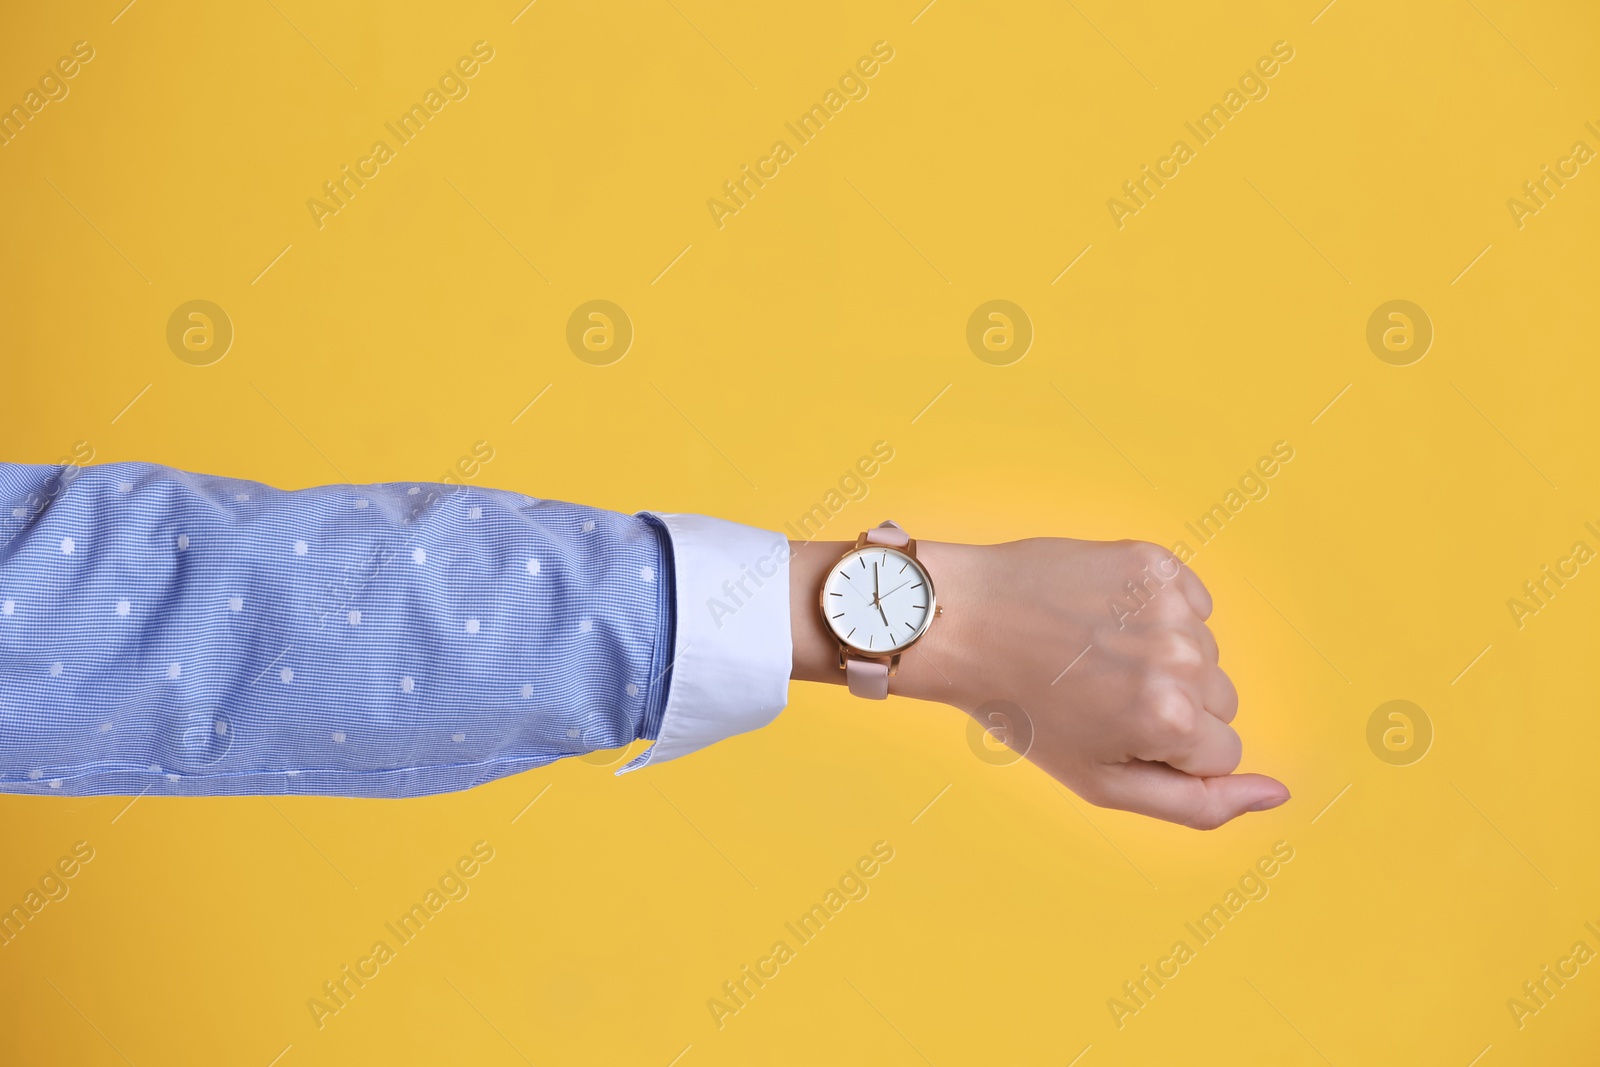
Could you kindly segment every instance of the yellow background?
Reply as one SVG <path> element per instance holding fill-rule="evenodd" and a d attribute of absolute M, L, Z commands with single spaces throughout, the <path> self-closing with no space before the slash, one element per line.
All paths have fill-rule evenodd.
<path fill-rule="evenodd" d="M 1240 692 L 1246 767 L 1285 779 L 1295 799 L 1208 835 L 1084 805 L 1030 766 L 978 759 L 959 711 L 898 700 L 876 708 L 806 685 L 773 727 L 624 779 L 577 760 L 456 795 L 419 799 L 0 800 L 0 903 L 9 908 L 79 839 L 97 855 L 0 957 L 0 1059 L 7 1063 L 312 1065 L 378 1062 L 1054 1064 L 1569 1064 L 1594 1062 L 1600 1031 L 1600 964 L 1591 962 L 1519 1030 L 1506 1003 L 1600 924 L 1595 828 L 1597 567 L 1591 563 L 1519 630 L 1506 602 L 1598 525 L 1593 300 L 1600 177 L 1589 164 L 1519 230 L 1505 202 L 1600 123 L 1592 4 L 1472 2 L 1163 5 L 1144 14 L 1114 3 L 717 5 L 704 0 L 360 5 L 97 3 L 11 6 L 0 20 L 0 102 L 17 101 L 79 39 L 96 55 L 0 154 L 4 217 L 1 453 L 8 461 L 145 460 L 288 485 L 440 477 L 480 439 L 496 451 L 475 482 L 612 508 L 700 511 L 775 528 L 800 516 L 878 439 L 896 455 L 823 534 L 842 539 L 887 516 L 932 539 L 1135 536 L 1171 544 L 1280 439 L 1296 456 L 1193 562 L 1218 602 L 1213 624 Z M 306 1004 L 479 839 L 496 849 L 470 889 L 319 1031 Z M 495 50 L 469 88 L 319 230 L 306 205 L 480 39 Z M 1269 887 L 1120 1030 L 1106 1005 L 1280 839 L 1296 850 Z M 880 839 L 896 858 L 721 1030 L 706 1004 Z M 868 87 L 720 230 L 706 204 L 880 39 L 895 49 Z M 1280 39 L 1295 58 L 1122 229 L 1105 202 L 1158 157 Z M 566 348 L 567 316 L 590 298 L 625 307 L 637 336 L 620 363 L 592 367 Z M 989 366 L 966 347 L 967 316 L 990 298 L 1024 307 L 1037 336 L 1020 363 Z M 1424 307 L 1437 335 L 1421 362 L 1391 367 L 1366 346 L 1368 315 L 1393 298 Z M 220 363 L 192 367 L 167 348 L 167 317 L 192 298 L 223 307 L 237 335 Z M 1367 718 L 1392 698 L 1424 708 L 1436 736 L 1422 761 L 1393 767 L 1367 747 Z"/>

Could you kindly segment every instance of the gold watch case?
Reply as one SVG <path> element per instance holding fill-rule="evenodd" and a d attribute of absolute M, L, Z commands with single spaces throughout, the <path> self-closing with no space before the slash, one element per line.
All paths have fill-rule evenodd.
<path fill-rule="evenodd" d="M 938 602 L 936 588 L 932 576 L 917 557 L 915 539 L 909 540 L 903 548 L 867 542 L 867 533 L 863 532 L 853 547 L 841 555 L 829 569 L 829 576 L 842 562 L 867 550 L 898 555 L 908 558 L 923 577 L 928 589 L 929 609 L 920 626 L 906 641 L 889 650 L 876 652 L 847 642 L 833 627 L 826 610 L 827 575 L 818 588 L 817 607 L 825 628 L 839 642 L 839 667 L 843 671 L 849 658 L 873 662 L 887 663 L 890 676 L 897 674 L 901 655 L 924 636 L 935 618 L 942 615 L 945 609 Z"/>

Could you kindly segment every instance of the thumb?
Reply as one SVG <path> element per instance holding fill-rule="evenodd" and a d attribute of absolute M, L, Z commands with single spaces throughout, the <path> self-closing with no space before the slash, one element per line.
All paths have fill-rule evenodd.
<path fill-rule="evenodd" d="M 1213 777 L 1196 777 L 1159 762 L 1135 760 L 1126 763 L 1105 765 L 1102 769 L 1101 798 L 1103 806 L 1136 812 L 1196 829 L 1212 830 L 1247 812 L 1267 810 L 1279 806 L 1291 797 L 1285 784 L 1262 774 L 1244 773 Z"/>

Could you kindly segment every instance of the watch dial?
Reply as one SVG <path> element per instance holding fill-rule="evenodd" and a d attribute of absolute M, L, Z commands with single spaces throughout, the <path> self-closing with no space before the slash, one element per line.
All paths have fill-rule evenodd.
<path fill-rule="evenodd" d="M 822 595 L 822 609 L 827 626 L 845 644 L 862 652 L 885 654 L 905 648 L 925 631 L 934 611 L 934 593 L 929 575 L 915 559 L 895 549 L 870 546 L 847 553 L 825 579 Z"/>

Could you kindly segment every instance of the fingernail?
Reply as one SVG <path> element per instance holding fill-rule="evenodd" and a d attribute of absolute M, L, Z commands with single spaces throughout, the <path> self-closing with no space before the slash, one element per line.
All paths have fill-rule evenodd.
<path fill-rule="evenodd" d="M 1278 797 L 1264 798 L 1245 810 L 1251 812 L 1257 812 L 1269 810 L 1278 807 L 1291 798 L 1288 794 Z"/>

